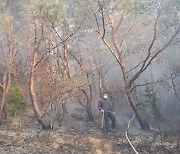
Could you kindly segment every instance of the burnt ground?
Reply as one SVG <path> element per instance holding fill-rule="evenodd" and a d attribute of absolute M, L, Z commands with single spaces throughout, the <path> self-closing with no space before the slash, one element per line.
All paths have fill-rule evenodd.
<path fill-rule="evenodd" d="M 64 154 L 129 154 L 134 153 L 127 140 L 125 136 L 125 131 L 118 124 L 116 131 L 108 134 L 104 134 L 104 131 L 100 129 L 100 120 L 93 123 L 86 122 L 83 120 L 79 120 L 73 117 L 66 119 L 62 126 L 53 130 L 46 131 L 44 130 L 40 131 L 39 126 L 34 118 L 29 119 L 24 121 L 21 125 L 13 124 L 14 120 L 10 122 L 4 124 L 0 126 L 0 154 Z M 157 131 L 154 142 L 153 141 L 155 132 L 135 131 L 132 129 L 129 134 L 129 137 L 138 152 L 144 154 L 179 154 L 180 150 L 177 145 L 177 133 L 170 132 L 172 131 L 163 132 L 162 137 L 162 143 L 160 136 Z"/>

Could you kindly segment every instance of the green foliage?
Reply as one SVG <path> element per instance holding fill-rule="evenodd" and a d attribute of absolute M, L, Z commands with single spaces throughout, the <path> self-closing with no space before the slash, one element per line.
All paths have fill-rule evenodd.
<path fill-rule="evenodd" d="M 61 79 L 59 82 L 61 86 L 67 86 L 71 85 L 71 86 L 75 84 L 76 83 L 74 79 L 72 78 L 63 78 L 65 79 Z"/>
<path fill-rule="evenodd" d="M 4 0 L 1 0 L 0 11 L 1 12 L 3 12 L 4 11 L 6 7 L 6 3 L 8 3 Z"/>
<path fill-rule="evenodd" d="M 64 78 L 59 81 L 59 85 L 63 87 L 69 86 L 74 87 L 78 87 L 82 85 L 85 85 L 87 82 L 87 77 L 82 75 L 79 75 L 79 76 L 68 78 Z"/>
<path fill-rule="evenodd" d="M 156 119 L 161 119 L 161 114 L 160 109 L 157 105 L 157 100 L 158 102 L 157 96 L 155 91 L 148 86 L 147 86 L 145 91 L 144 94 L 143 94 L 146 99 L 146 101 L 149 105 L 150 104 L 152 112 Z"/>
<path fill-rule="evenodd" d="M 173 10 L 178 9 L 178 8 L 180 4 L 180 0 L 176 0 L 170 1 L 172 0 L 166 0 L 164 4 L 164 7 L 165 11 L 171 12 L 172 10 L 173 8 Z"/>
<path fill-rule="evenodd" d="M 179 12 L 180 8 L 180 0 L 172 0 L 174 1 L 170 0 L 166 0 L 163 4 L 162 14 L 164 23 L 169 23 L 167 22 L 174 23 L 178 23 L 176 24 L 180 23 L 176 21 L 179 21 L 179 17 L 180 13 L 179 14 L 180 10 Z"/>
<path fill-rule="evenodd" d="M 9 105 L 8 108 L 9 113 L 10 111 L 11 116 L 16 116 L 14 115 L 22 116 L 26 113 L 27 109 L 27 105 L 25 99 L 23 97 L 19 87 L 17 83 L 18 82 L 16 82 L 12 84 L 9 90 L 8 94 L 8 98 L 7 100 Z"/>
<path fill-rule="evenodd" d="M 1 13 L 0 16 L 0 22 L 1 20 L 0 25 L 0 32 L 7 30 L 8 26 L 7 24 L 11 21 L 12 21 L 12 17 L 8 11 Z"/>
<path fill-rule="evenodd" d="M 128 3 L 127 10 L 127 11 L 133 13 L 134 15 L 138 14 L 142 14 L 144 12 L 148 11 L 149 13 L 149 8 L 153 7 L 152 6 L 152 2 L 148 1 L 143 1 L 136 0 L 132 1 L 129 5 Z"/>

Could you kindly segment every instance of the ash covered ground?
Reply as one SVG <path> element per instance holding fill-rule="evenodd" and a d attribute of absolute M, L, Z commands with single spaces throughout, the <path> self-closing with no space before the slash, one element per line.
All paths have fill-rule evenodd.
<path fill-rule="evenodd" d="M 105 134 L 103 129 L 100 128 L 100 121 L 96 121 L 93 123 L 80 119 L 76 117 L 68 116 L 68 118 L 65 118 L 61 126 L 52 130 L 41 130 L 39 126 L 34 117 L 28 118 L 20 125 L 18 124 L 13 124 L 13 122 L 3 123 L 0 127 L 0 154 L 62 154 L 114 154 L 133 154 L 134 152 L 128 142 L 125 135 L 125 130 L 122 125 L 118 123 L 116 131 Z M 149 132 L 135 129 L 132 127 L 129 131 L 129 137 L 132 143 L 138 152 L 144 154 L 180 154 L 180 149 L 178 143 L 178 136 L 180 132 L 168 131 L 163 131 L 161 136 L 158 131 L 153 131 Z"/>

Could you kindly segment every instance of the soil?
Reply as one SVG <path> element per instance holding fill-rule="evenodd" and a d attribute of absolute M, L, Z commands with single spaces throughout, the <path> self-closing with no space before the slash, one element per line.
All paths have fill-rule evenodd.
<path fill-rule="evenodd" d="M 61 126 L 52 130 L 41 130 L 34 117 L 30 117 L 32 118 L 27 119 L 20 123 L 14 124 L 14 119 L 10 122 L 4 123 L 0 126 L 0 154 L 64 154 L 129 154 L 134 153 L 125 136 L 125 131 L 118 125 L 116 130 L 107 134 L 104 130 L 100 129 L 100 120 L 93 123 L 87 122 L 85 120 L 77 119 L 73 117 L 69 117 Z M 146 132 L 141 130 L 135 131 L 132 128 L 129 133 L 129 137 L 132 143 L 136 149 L 140 154 L 179 154 L 180 152 L 177 141 L 177 134 L 170 131 L 166 132 L 163 132 L 162 137 L 156 132 Z M 155 134 L 155 141 L 154 138 L 154 133 Z"/>

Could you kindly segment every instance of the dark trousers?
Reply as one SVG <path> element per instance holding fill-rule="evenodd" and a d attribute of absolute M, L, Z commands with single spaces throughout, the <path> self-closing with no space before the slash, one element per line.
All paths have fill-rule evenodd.
<path fill-rule="evenodd" d="M 116 119 L 114 115 L 110 112 L 105 112 L 104 115 L 105 122 L 105 126 L 107 133 L 109 130 L 109 119 L 111 119 L 112 123 L 112 128 L 113 130 L 116 126 Z"/>

